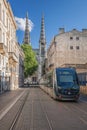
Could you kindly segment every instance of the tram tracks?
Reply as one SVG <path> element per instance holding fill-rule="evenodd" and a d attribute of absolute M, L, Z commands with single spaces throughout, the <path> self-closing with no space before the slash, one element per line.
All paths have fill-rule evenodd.
<path fill-rule="evenodd" d="M 28 91 L 19 109 L 15 117 L 14 118 L 14 119 L 9 129 L 10 130 L 14 130 L 17 122 L 20 117 L 20 115 L 23 109 L 27 99 L 29 94 L 29 93 Z"/>
<path fill-rule="evenodd" d="M 87 125 L 87 102 L 81 99 L 80 101 L 80 98 L 78 103 L 67 103 L 69 104 L 65 103 L 67 104 L 62 104 L 66 110 L 74 114 L 75 115 L 77 115 L 77 117 L 83 124 Z M 83 103 L 85 104 L 82 104 Z"/>
<path fill-rule="evenodd" d="M 78 99 L 80 100 L 76 103 L 72 102 L 71 104 L 71 102 L 67 104 L 62 104 L 65 106 L 66 105 L 69 109 L 73 110 L 71 109 L 75 110 L 79 110 L 77 111 L 83 114 L 86 114 L 87 116 L 87 102 L 81 99 Z"/>
<path fill-rule="evenodd" d="M 79 128 L 77 125 L 78 123 L 82 123 L 82 126 L 87 128 L 87 109 L 87 103 L 85 103 L 80 100 L 79 99 L 78 103 L 74 102 L 63 102 L 55 101 L 46 95 L 41 91 L 37 90 L 39 89 L 33 89 L 33 88 L 29 91 L 25 91 L 21 98 L 20 98 L 14 106 L 13 105 L 14 109 L 13 108 L 7 113 L 11 113 L 10 115 L 13 116 L 12 119 L 10 118 L 8 122 L 4 123 L 7 126 L 9 121 L 9 127 L 5 126 L 8 128 L 4 129 L 1 129 L 0 127 L 0 130 L 20 130 L 18 129 L 24 130 L 25 128 L 31 130 L 37 129 L 54 130 L 54 129 L 56 130 L 64 127 L 59 123 L 58 125 L 57 119 L 59 121 L 64 120 L 66 119 L 62 117 L 61 116 L 59 120 L 59 116 L 58 118 L 57 114 L 62 116 L 63 114 L 64 114 L 67 118 L 67 120 L 72 117 L 71 121 L 69 121 L 72 126 L 72 123 L 74 124 Z M 13 112 L 14 111 L 15 115 L 13 114 L 12 114 Z M 66 121 L 66 125 L 67 123 L 68 121 Z M 83 101 L 85 100 L 83 99 L 82 99 Z M 62 111 L 63 113 L 62 115 Z M 75 117 L 75 121 L 74 120 Z M 73 122 L 71 122 L 72 120 Z M 66 127 L 68 127 L 67 125 Z M 76 124 L 75 122 L 76 121 Z"/>
<path fill-rule="evenodd" d="M 28 96 L 30 92 L 28 89 L 26 90 L 24 90 L 19 96 L 14 99 L 14 103 L 13 101 L 5 110 L 4 109 L 0 115 L 0 130 L 15 130 L 16 126 L 18 122 L 21 117 L 21 113 L 22 113 L 24 107 L 27 100 Z"/>
<path fill-rule="evenodd" d="M 26 91 L 23 91 L 13 102 L 7 103 L 9 104 L 5 106 L 0 112 L 0 121 L 6 114 L 6 113 L 10 112 L 9 111 L 15 104 L 21 97 L 24 93 Z"/>
<path fill-rule="evenodd" d="M 86 101 L 83 98 L 79 99 L 79 101 L 78 102 L 67 102 L 67 101 L 66 102 L 63 102 L 62 101 L 57 103 L 57 104 L 59 106 L 59 105 L 65 108 L 65 110 L 67 110 L 69 113 L 71 113 L 71 115 L 73 115 L 75 118 L 77 118 L 78 121 L 81 121 L 82 123 L 87 126 L 87 101 Z M 50 124 L 52 126 L 52 121 L 49 120 L 50 121 Z M 46 112 L 46 109 L 45 112 Z M 48 119 L 50 119 L 48 118 Z M 48 117 L 48 116 L 47 116 Z"/>
<path fill-rule="evenodd" d="M 46 111 L 46 108 L 43 106 L 41 102 L 42 102 L 41 99 L 42 98 L 38 98 L 40 103 L 41 109 L 42 107 L 42 112 L 43 112 L 47 121 L 49 128 L 49 130 L 53 130 L 52 121 L 51 122 Z M 39 93 L 38 92 L 38 97 L 40 97 Z"/>

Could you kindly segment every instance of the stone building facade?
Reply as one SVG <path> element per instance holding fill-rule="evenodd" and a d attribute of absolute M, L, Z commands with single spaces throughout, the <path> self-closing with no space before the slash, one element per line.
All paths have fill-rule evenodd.
<path fill-rule="evenodd" d="M 47 59 L 48 57 L 47 62 L 46 69 L 49 70 L 57 67 L 72 66 L 76 67 L 76 65 L 78 66 L 82 66 L 86 65 L 87 61 L 87 53 L 86 55 L 87 51 L 87 29 L 82 29 L 82 31 L 79 31 L 75 29 L 71 30 L 73 31 L 65 32 L 64 28 L 60 28 L 59 30 L 59 34 L 54 36 L 54 37 L 51 42 L 47 52 Z M 86 72 L 86 69 L 85 70 Z"/>
<path fill-rule="evenodd" d="M 7 90 L 13 90 L 18 88 L 19 84 L 19 66 L 20 68 L 19 63 L 20 62 L 19 59 L 20 59 L 19 55 L 21 55 L 21 57 L 24 57 L 24 55 L 22 51 L 23 50 L 21 50 L 16 38 L 16 30 L 17 28 L 13 13 L 10 5 L 6 0 L 0 0 L 0 92 Z M 21 54 L 22 52 L 22 56 Z"/>
<path fill-rule="evenodd" d="M 19 67 L 17 71 L 19 71 L 18 82 L 19 87 L 23 87 L 24 83 L 24 53 L 22 49 L 18 43 L 19 47 L 18 46 L 19 57 L 19 61 L 18 65 Z"/>

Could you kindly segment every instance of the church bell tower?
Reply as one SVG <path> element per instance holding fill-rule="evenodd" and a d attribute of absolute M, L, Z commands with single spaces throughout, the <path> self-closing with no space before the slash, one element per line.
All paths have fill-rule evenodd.
<path fill-rule="evenodd" d="M 23 43 L 26 44 L 30 44 L 30 35 L 29 26 L 28 13 L 26 14 L 26 18 L 25 31 Z"/>
<path fill-rule="evenodd" d="M 39 68 L 38 72 L 39 70 L 38 75 L 39 80 L 44 73 L 45 62 L 46 56 L 46 43 L 45 30 L 44 17 L 45 16 L 42 16 L 41 23 L 41 29 L 39 43 Z"/>

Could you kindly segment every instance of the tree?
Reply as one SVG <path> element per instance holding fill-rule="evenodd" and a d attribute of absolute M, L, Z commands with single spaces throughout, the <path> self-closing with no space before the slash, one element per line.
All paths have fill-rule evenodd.
<path fill-rule="evenodd" d="M 37 70 L 38 64 L 36 58 L 35 52 L 33 51 L 31 46 L 27 44 L 22 44 L 21 46 L 23 50 L 25 55 L 24 62 L 24 73 L 25 77 L 28 77 L 29 74 L 30 76 Z"/>

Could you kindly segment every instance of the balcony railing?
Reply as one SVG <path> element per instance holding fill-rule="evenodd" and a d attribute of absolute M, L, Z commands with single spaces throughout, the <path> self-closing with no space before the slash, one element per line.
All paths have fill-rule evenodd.
<path fill-rule="evenodd" d="M 14 52 L 8 52 L 9 56 L 9 61 L 11 58 L 12 61 L 17 63 L 18 62 L 18 58 Z"/>
<path fill-rule="evenodd" d="M 7 50 L 7 48 L 5 44 L 0 42 L 0 53 L 4 55 L 6 54 Z"/>

